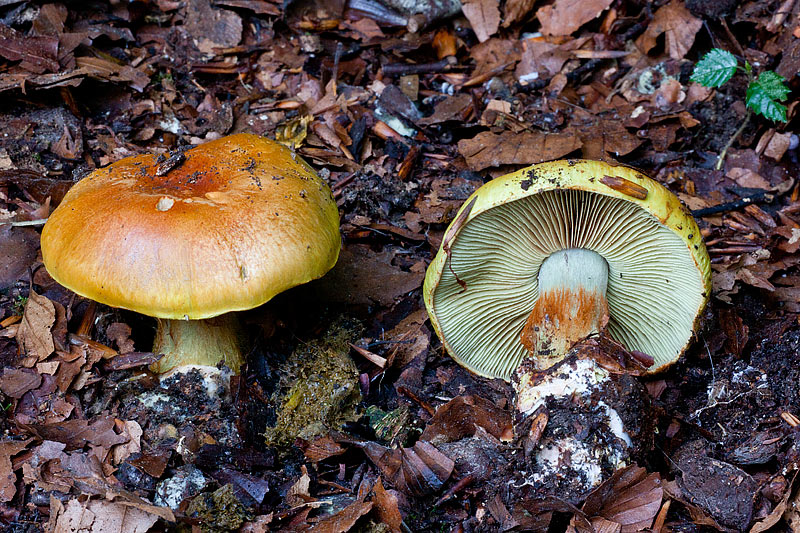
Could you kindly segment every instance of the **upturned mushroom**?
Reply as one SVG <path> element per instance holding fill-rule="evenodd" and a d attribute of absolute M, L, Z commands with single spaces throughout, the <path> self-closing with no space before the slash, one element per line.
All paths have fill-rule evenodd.
<path fill-rule="evenodd" d="M 655 359 L 650 372 L 662 370 L 677 360 L 690 342 L 710 292 L 710 262 L 697 225 L 672 192 L 634 169 L 594 161 L 574 160 L 542 163 L 496 179 L 483 186 L 470 197 L 446 232 L 439 252 L 427 271 L 424 287 L 425 302 L 433 325 L 446 350 L 456 361 L 478 375 L 509 380 L 514 374 L 520 412 L 532 407 L 524 394 L 532 372 L 548 369 L 563 358 L 575 342 L 604 330 L 628 349 L 647 353 Z"/>
<path fill-rule="evenodd" d="M 235 134 L 166 156 L 149 154 L 126 158 L 89 174 L 70 189 L 43 229 L 41 246 L 45 267 L 55 280 L 76 293 L 97 302 L 159 318 L 153 351 L 165 356 L 150 368 L 159 374 L 188 366 L 214 367 L 222 362 L 236 374 L 243 363 L 239 330 L 233 312 L 260 306 L 284 290 L 322 276 L 336 263 L 340 245 L 338 210 L 329 188 L 302 159 L 282 145 L 252 134 Z"/>
<path fill-rule="evenodd" d="M 652 427 L 643 411 L 649 403 L 641 386 L 629 376 L 615 379 L 586 346 L 617 346 L 621 352 L 641 352 L 653 357 L 649 372 L 661 371 L 677 360 L 688 346 L 710 293 L 710 262 L 697 225 L 673 193 L 634 169 L 596 161 L 574 160 L 542 163 L 496 179 L 481 187 L 467 200 L 444 235 L 440 250 L 428 269 L 424 286 L 425 302 L 432 324 L 447 352 L 462 366 L 481 376 L 510 380 L 516 392 L 517 435 L 531 442 L 523 445 L 535 468 L 521 483 L 533 485 L 547 483 L 561 494 L 583 494 L 650 444 Z"/>

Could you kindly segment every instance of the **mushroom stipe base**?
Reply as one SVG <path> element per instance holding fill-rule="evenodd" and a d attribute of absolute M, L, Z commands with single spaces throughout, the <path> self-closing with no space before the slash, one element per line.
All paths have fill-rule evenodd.
<path fill-rule="evenodd" d="M 152 353 L 165 355 L 157 362 L 150 366 L 150 370 L 159 374 L 164 374 L 184 366 L 207 366 L 214 367 L 223 362 L 234 374 L 238 374 L 243 361 L 241 349 L 242 331 L 235 313 L 227 313 L 216 317 L 200 320 L 181 320 L 159 319 Z"/>

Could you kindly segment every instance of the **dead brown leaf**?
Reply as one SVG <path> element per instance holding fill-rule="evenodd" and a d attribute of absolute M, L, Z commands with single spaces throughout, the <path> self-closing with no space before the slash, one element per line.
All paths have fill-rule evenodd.
<path fill-rule="evenodd" d="M 14 61 L 21 60 L 20 66 L 25 69 L 37 74 L 41 74 L 48 71 L 57 72 L 60 66 L 57 59 L 58 38 L 51 36 L 25 36 L 4 24 L 0 24 L 0 55 L 9 60 Z"/>
<path fill-rule="evenodd" d="M 346 452 L 346 448 L 342 446 L 333 439 L 330 434 L 327 434 L 316 438 L 310 441 L 304 443 L 300 446 L 307 460 L 315 463 Z"/>
<path fill-rule="evenodd" d="M 10 225 L 1 225 L 0 230 L 0 289 L 7 288 L 23 276 L 29 267 L 35 260 L 38 248 L 38 234 L 34 229 L 27 227 L 14 227 Z"/>
<path fill-rule="evenodd" d="M 55 324 L 56 313 L 54 305 L 50 300 L 31 289 L 22 320 L 17 331 L 17 341 L 27 355 L 34 359 L 33 363 L 45 360 L 55 349 L 51 328 Z"/>
<path fill-rule="evenodd" d="M 16 483 L 17 479 L 12 466 L 11 458 L 25 449 L 32 439 L 21 441 L 3 440 L 0 444 L 0 501 L 5 502 L 11 501 L 14 497 L 16 493 Z"/>
<path fill-rule="evenodd" d="M 322 533 L 344 533 L 348 531 L 353 527 L 360 517 L 368 513 L 373 508 L 373 502 L 355 501 L 337 513 L 318 522 L 308 529 L 307 532 Z"/>
<path fill-rule="evenodd" d="M 302 466 L 303 473 L 299 479 L 289 488 L 285 498 L 287 504 L 294 506 L 300 505 L 314 500 L 309 491 L 311 479 L 307 471 L 305 466 Z"/>
<path fill-rule="evenodd" d="M 196 48 L 205 55 L 214 55 L 215 49 L 236 46 L 240 42 L 242 37 L 243 25 L 241 17 L 233 11 L 212 8 L 210 0 L 191 0 L 187 2 L 185 27 L 188 34 L 193 37 Z"/>
<path fill-rule="evenodd" d="M 464 16 L 468 19 L 480 42 L 484 42 L 497 32 L 500 22 L 500 17 L 499 4 L 498 0 L 464 0 L 462 3 L 462 9 Z"/>
<path fill-rule="evenodd" d="M 114 341 L 120 354 L 126 354 L 134 351 L 134 342 L 130 337 L 132 332 L 130 326 L 124 323 L 118 322 L 113 322 L 106 329 L 106 334 L 110 340 Z"/>
<path fill-rule="evenodd" d="M 552 77 L 560 72 L 563 65 L 571 56 L 569 52 L 554 44 L 538 40 L 528 39 L 523 42 L 523 52 L 522 57 L 515 71 L 515 77 L 522 83 L 529 83 L 540 78 L 547 79 Z"/>
<path fill-rule="evenodd" d="M 391 265 L 391 252 L 377 254 L 365 246 L 351 245 L 342 250 L 337 264 L 330 273 L 317 283 L 317 288 L 325 297 L 333 301 L 359 305 L 371 305 L 377 303 L 388 305 L 394 302 L 395 298 L 420 286 L 424 277 L 424 272 L 405 272 Z"/>
<path fill-rule="evenodd" d="M 535 4 L 535 0 L 507 0 L 504 7 L 503 27 L 506 28 L 516 23 L 525 21 L 529 16 Z"/>
<path fill-rule="evenodd" d="M 76 63 L 79 70 L 93 77 L 108 81 L 128 83 L 133 88 L 141 93 L 150 81 L 150 77 L 141 70 L 132 67 L 128 65 L 121 64 L 99 57 L 76 57 Z"/>
<path fill-rule="evenodd" d="M 568 35 L 575 31 L 584 24 L 600 16 L 602 12 L 610 6 L 613 0 L 556 0 L 553 4 L 542 7 L 537 11 L 536 15 L 541 24 L 541 32 L 546 35 Z"/>
<path fill-rule="evenodd" d="M 632 533 L 650 527 L 661 505 L 663 494 L 659 473 L 648 473 L 645 469 L 634 465 L 617 472 L 593 491 L 587 498 L 582 510 L 588 517 L 601 517 L 622 527 L 618 530 L 625 533 Z M 609 531 L 615 530 L 613 524 L 604 524 L 603 527 L 610 527 Z"/>
<path fill-rule="evenodd" d="M 0 390 L 7 396 L 18 399 L 22 397 L 28 391 L 38 388 L 42 381 L 42 376 L 37 372 L 33 370 L 25 368 L 13 368 L 7 367 L 3 369 L 3 373 L 0 379 Z"/>
<path fill-rule="evenodd" d="M 496 438 L 507 442 L 513 439 L 513 429 L 510 411 L 499 408 L 487 399 L 474 395 L 460 396 L 439 407 L 420 438 L 435 443 L 450 442 L 474 435 L 477 427 L 481 427 Z"/>
<path fill-rule="evenodd" d="M 658 35 L 665 34 L 666 44 L 666 51 L 671 58 L 677 60 L 683 59 L 686 54 L 693 44 L 696 34 L 702 26 L 702 21 L 690 13 L 683 3 L 677 0 L 673 0 L 668 4 L 663 6 L 656 11 L 647 29 L 636 41 L 637 46 L 645 53 L 649 52 L 655 46 Z"/>
<path fill-rule="evenodd" d="M 577 135 L 569 133 L 557 133 L 549 134 L 537 132 L 524 132 L 517 134 L 507 131 L 500 134 L 489 132 L 483 132 L 472 138 L 459 141 L 458 146 L 459 151 L 465 158 L 471 169 L 478 171 L 491 167 L 513 164 L 517 165 L 537 163 L 561 158 L 580 148 L 582 144 Z"/>
<path fill-rule="evenodd" d="M 375 510 L 381 522 L 389 527 L 393 533 L 397 533 L 402 531 L 403 518 L 398 507 L 397 497 L 393 494 L 384 488 L 381 477 L 379 477 L 373 488 L 374 494 L 373 501 Z"/>
<path fill-rule="evenodd" d="M 49 533 L 74 533 L 79 531 L 83 533 L 144 533 L 152 527 L 159 517 L 153 514 L 115 502 L 100 500 L 90 500 L 82 502 L 77 499 L 72 499 L 67 502 L 66 507 L 58 500 L 51 496 L 51 516 L 48 529 Z"/>
<path fill-rule="evenodd" d="M 408 494 L 420 497 L 434 493 L 439 491 L 452 473 L 455 463 L 430 443 L 423 441 L 419 441 L 411 448 L 390 449 L 373 442 L 363 442 L 358 444 L 369 458 L 381 471 L 384 477 L 399 489 Z"/>
<path fill-rule="evenodd" d="M 465 121 L 472 111 L 473 100 L 471 96 L 467 94 L 460 94 L 451 96 L 436 104 L 433 115 L 418 120 L 417 123 L 423 125 L 429 125 L 438 124 L 449 121 Z"/>

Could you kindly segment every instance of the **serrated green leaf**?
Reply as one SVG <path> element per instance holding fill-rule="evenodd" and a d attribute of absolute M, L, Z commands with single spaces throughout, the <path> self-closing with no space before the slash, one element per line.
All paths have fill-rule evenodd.
<path fill-rule="evenodd" d="M 773 71 L 763 71 L 753 83 L 764 89 L 763 90 L 772 100 L 785 101 L 790 91 L 790 90 L 785 83 L 785 78 Z"/>
<path fill-rule="evenodd" d="M 768 97 L 759 87 L 752 85 L 747 89 L 746 104 L 748 108 L 770 120 L 776 121 L 786 122 L 787 118 L 786 113 L 787 111 L 785 106 Z"/>
<path fill-rule="evenodd" d="M 737 60 L 735 56 L 726 50 L 715 48 L 703 56 L 694 69 L 690 80 L 707 87 L 718 87 L 729 81 L 737 69 Z"/>
<path fill-rule="evenodd" d="M 786 100 L 790 90 L 786 85 L 783 77 L 772 71 L 765 71 L 760 74 L 757 79 L 750 83 L 746 92 L 746 106 L 769 120 L 787 122 L 787 111 L 786 107 L 778 102 Z"/>

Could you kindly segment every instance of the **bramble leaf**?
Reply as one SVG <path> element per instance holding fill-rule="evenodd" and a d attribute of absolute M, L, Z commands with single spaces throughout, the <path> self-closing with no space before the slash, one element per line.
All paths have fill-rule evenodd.
<path fill-rule="evenodd" d="M 732 77 L 736 70 L 737 66 L 737 58 L 731 53 L 722 49 L 714 48 L 702 57 L 695 67 L 690 79 L 706 87 L 719 87 L 728 81 Z"/>
<path fill-rule="evenodd" d="M 773 71 L 764 71 L 747 87 L 745 105 L 755 112 L 773 121 L 787 122 L 787 107 L 779 103 L 786 100 L 790 90 L 786 85 L 783 77 Z"/>

